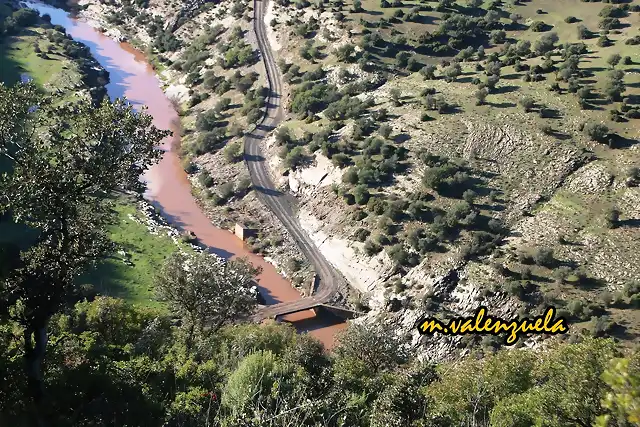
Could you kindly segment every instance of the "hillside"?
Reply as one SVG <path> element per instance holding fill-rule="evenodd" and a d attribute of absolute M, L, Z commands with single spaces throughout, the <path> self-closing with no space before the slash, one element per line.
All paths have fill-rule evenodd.
<path fill-rule="evenodd" d="M 299 198 L 299 220 L 326 256 L 345 276 L 354 288 L 353 302 L 372 309 L 372 316 L 394 309 L 391 318 L 409 327 L 426 311 L 469 313 L 479 302 L 502 314 L 528 313 L 554 304 L 571 320 L 575 334 L 583 328 L 596 335 L 612 334 L 633 343 L 640 331 L 637 296 L 639 220 L 638 125 L 640 84 L 637 49 L 640 5 L 635 1 L 619 4 L 577 1 L 481 2 L 356 2 L 270 2 L 265 20 L 271 28 L 269 40 L 287 84 L 283 95 L 289 118 L 265 145 L 275 180 Z M 110 34 L 147 47 L 168 86 L 166 90 L 182 107 L 185 167 L 193 173 L 194 186 L 214 222 L 227 227 L 239 218 L 258 224 L 262 232 L 252 244 L 300 283 L 308 277 L 310 268 L 301 264 L 293 243 L 247 188 L 246 172 L 240 158 L 241 129 L 258 118 L 264 99 L 258 89 L 266 84 L 250 29 L 251 5 L 243 2 L 191 3 L 179 8 L 173 3 L 151 1 L 147 4 L 84 3 L 83 15 L 96 20 Z M 174 23 L 175 31 L 159 25 L 164 21 Z"/>
<path fill-rule="evenodd" d="M 283 63 L 303 64 L 302 71 L 313 71 L 321 64 L 327 75 L 326 82 L 359 99 L 322 100 L 308 115 L 313 95 L 291 75 L 294 140 L 317 158 L 330 157 L 332 164 L 319 160 L 328 174 L 320 183 L 308 178 L 304 168 L 289 176 L 288 184 L 303 200 L 302 218 L 329 258 L 335 262 L 360 290 L 372 294 L 372 306 L 383 308 L 391 298 L 399 298 L 416 307 L 427 301 L 429 310 L 451 309 L 467 313 L 477 304 L 526 313 L 551 305 L 563 308 L 576 333 L 584 326 L 597 335 L 610 333 L 637 342 L 637 313 L 638 243 L 638 127 L 639 59 L 637 49 L 640 6 L 633 2 L 620 5 L 578 2 L 473 2 L 383 3 L 332 4 L 313 12 L 276 4 L 270 17 Z M 431 295 L 441 293 L 441 280 L 455 271 L 459 280 L 442 295 L 434 308 Z M 313 49 L 322 52 L 310 61 L 300 61 L 295 54 Z M 400 315 L 408 327 L 415 319 L 415 312 Z M 520 301 L 513 305 L 504 302 L 505 294 Z"/>

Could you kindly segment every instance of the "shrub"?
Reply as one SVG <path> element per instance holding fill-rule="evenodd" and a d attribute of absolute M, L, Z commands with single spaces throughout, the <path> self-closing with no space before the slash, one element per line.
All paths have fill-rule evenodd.
<path fill-rule="evenodd" d="M 366 205 L 370 198 L 370 194 L 367 187 L 364 185 L 359 185 L 354 188 L 353 193 L 355 201 L 358 205 Z"/>
<path fill-rule="evenodd" d="M 494 44 L 501 44 L 505 42 L 506 38 L 506 32 L 503 30 L 494 30 L 490 32 L 489 37 L 490 41 Z"/>
<path fill-rule="evenodd" d="M 607 47 L 611 45 L 612 44 L 610 39 L 605 35 L 601 35 L 603 36 L 600 36 L 597 42 L 597 45 L 600 47 Z"/>
<path fill-rule="evenodd" d="M 350 157 L 347 155 L 343 153 L 336 153 L 338 154 L 334 154 L 331 158 L 332 162 L 336 167 L 343 168 L 349 165 L 350 163 Z"/>
<path fill-rule="evenodd" d="M 368 256 L 372 256 L 378 253 L 382 250 L 382 247 L 376 243 L 369 239 L 365 242 L 364 246 L 364 250 L 365 252 Z"/>
<path fill-rule="evenodd" d="M 622 58 L 621 55 L 617 54 L 613 54 L 608 57 L 607 62 L 612 68 L 614 68 L 618 65 Z"/>
<path fill-rule="evenodd" d="M 347 169 L 343 175 L 342 176 L 342 182 L 350 184 L 356 184 L 358 181 L 358 172 L 356 168 L 352 167 L 348 169 Z"/>
<path fill-rule="evenodd" d="M 540 266 L 551 267 L 555 264 L 554 254 L 552 249 L 546 248 L 540 247 L 542 248 L 537 248 L 533 255 L 533 259 L 536 264 Z"/>
<path fill-rule="evenodd" d="M 397 244 L 390 247 L 387 252 L 391 259 L 397 263 L 397 264 L 404 265 L 407 263 L 409 255 L 404 248 L 402 244 Z"/>
<path fill-rule="evenodd" d="M 584 129 L 584 133 L 592 140 L 598 142 L 604 143 L 610 132 L 609 128 L 605 124 L 595 123 L 590 122 L 585 125 Z"/>
<path fill-rule="evenodd" d="M 564 22 L 569 23 L 574 23 L 578 21 L 578 19 L 576 17 L 572 16 L 567 16 L 564 20 Z"/>
<path fill-rule="evenodd" d="M 598 27 L 604 30 L 609 30 L 616 29 L 621 27 L 621 23 L 619 19 L 617 18 L 604 18 L 598 23 Z"/>
<path fill-rule="evenodd" d="M 607 99 L 612 102 L 621 100 L 623 92 L 626 90 L 624 82 L 624 71 L 620 70 L 613 70 L 608 73 L 606 84 L 604 91 L 607 96 Z"/>
<path fill-rule="evenodd" d="M 198 168 L 196 164 L 192 162 L 189 158 L 184 158 L 182 161 L 182 166 L 184 171 L 188 174 L 192 174 L 196 172 L 197 172 Z"/>
<path fill-rule="evenodd" d="M 207 170 L 203 170 L 200 174 L 198 178 L 200 184 L 206 188 L 213 186 L 214 182 L 213 178 Z"/>
<path fill-rule="evenodd" d="M 623 290 L 624 294 L 628 297 L 631 297 L 635 295 L 640 295 L 640 281 L 635 280 L 627 282 L 624 286 Z"/>
<path fill-rule="evenodd" d="M 467 202 L 469 204 L 473 204 L 477 196 L 477 193 L 474 191 L 470 189 L 468 189 L 463 192 L 462 196 L 465 202 Z"/>
<path fill-rule="evenodd" d="M 387 124 L 383 124 L 379 129 L 378 131 L 380 135 L 386 139 L 387 139 L 390 137 L 392 130 L 391 126 Z"/>
<path fill-rule="evenodd" d="M 583 100 L 587 100 L 591 98 L 592 98 L 593 95 L 590 86 L 585 86 L 581 88 L 576 92 L 576 93 L 579 98 Z"/>
<path fill-rule="evenodd" d="M 251 124 L 255 124 L 256 123 L 262 119 L 264 113 L 263 112 L 260 108 L 251 108 L 253 109 L 249 110 L 246 116 L 247 123 Z"/>
<path fill-rule="evenodd" d="M 377 227 L 382 233 L 386 234 L 390 234 L 393 230 L 394 225 L 392 220 L 388 217 L 388 216 L 384 215 L 379 218 L 379 219 L 377 223 Z"/>
<path fill-rule="evenodd" d="M 294 169 L 300 165 L 305 161 L 306 157 L 303 147 L 296 146 L 287 153 L 284 160 L 284 164 L 287 168 Z"/>
<path fill-rule="evenodd" d="M 525 252 L 519 252 L 518 255 L 518 259 L 520 263 L 525 264 L 533 264 L 533 258 L 529 253 Z"/>
<path fill-rule="evenodd" d="M 443 70 L 443 74 L 448 82 L 454 82 L 458 76 L 462 73 L 461 67 L 459 63 L 453 63 L 447 67 Z"/>
<path fill-rule="evenodd" d="M 488 90 L 485 88 L 480 88 L 482 89 L 478 89 L 475 93 L 475 96 L 477 100 L 476 105 L 482 105 L 485 103 L 487 95 L 488 95 Z"/>
<path fill-rule="evenodd" d="M 624 301 L 624 296 L 622 292 L 616 292 L 612 294 L 611 306 L 614 307 L 620 307 L 623 305 Z"/>
<path fill-rule="evenodd" d="M 536 54 L 543 55 L 551 51 L 555 48 L 555 43 L 557 43 L 559 39 L 556 33 L 547 33 L 549 34 L 542 35 L 534 44 L 533 48 Z"/>
<path fill-rule="evenodd" d="M 535 102 L 533 98 L 529 96 L 523 96 L 523 97 L 519 99 L 519 104 L 524 108 L 525 112 L 528 112 L 535 107 Z"/>
<path fill-rule="evenodd" d="M 370 235 L 370 231 L 364 228 L 360 228 L 355 231 L 354 236 L 355 239 L 360 242 L 364 242 Z"/>
<path fill-rule="evenodd" d="M 194 154 L 199 155 L 215 151 L 219 148 L 226 138 L 226 134 L 224 129 L 218 128 L 210 132 L 206 132 L 201 134 L 196 141 L 192 147 Z"/>
<path fill-rule="evenodd" d="M 559 283 L 563 283 L 567 277 L 571 274 L 571 271 L 569 267 L 565 266 L 561 266 L 553 271 L 552 275 L 556 280 Z"/>
<path fill-rule="evenodd" d="M 612 229 L 617 228 L 619 223 L 619 220 L 620 212 L 617 208 L 613 207 L 610 207 L 605 213 L 605 220 L 607 228 Z"/>
<path fill-rule="evenodd" d="M 626 118 L 631 119 L 636 119 L 640 118 L 640 109 L 630 109 L 626 112 L 625 116 Z"/>
<path fill-rule="evenodd" d="M 286 266 L 288 271 L 291 272 L 296 272 L 300 270 L 302 266 L 302 262 L 299 259 L 295 258 L 289 258 L 287 261 Z"/>
<path fill-rule="evenodd" d="M 591 332 L 594 337 L 603 337 L 609 335 L 618 324 L 608 316 L 602 316 L 593 318 L 594 322 L 591 331 Z"/>
<path fill-rule="evenodd" d="M 218 115 L 215 110 L 212 109 L 201 113 L 197 115 L 195 124 L 196 130 L 201 131 L 210 131 L 219 126 L 218 119 Z"/>
<path fill-rule="evenodd" d="M 361 209 L 357 209 L 359 210 L 355 210 L 352 215 L 352 219 L 355 221 L 360 221 L 364 219 L 368 216 L 367 212 Z"/>
<path fill-rule="evenodd" d="M 532 31 L 537 32 L 541 32 L 545 31 L 546 27 L 546 24 L 542 21 L 535 21 L 531 24 L 530 29 Z"/>
<path fill-rule="evenodd" d="M 548 125 L 544 124 L 546 125 L 541 125 L 540 129 L 544 134 L 548 135 L 552 135 L 553 133 L 553 128 L 549 125 Z"/>
<path fill-rule="evenodd" d="M 581 24 L 582 25 L 578 25 L 577 30 L 579 40 L 583 40 L 591 38 L 592 34 L 590 30 L 585 26 Z"/>
<path fill-rule="evenodd" d="M 585 308 L 584 305 L 583 301 L 579 300 L 571 300 L 567 305 L 567 309 L 571 316 L 576 319 L 581 320 L 584 313 L 583 313 Z"/>
<path fill-rule="evenodd" d="M 435 72 L 437 68 L 435 65 L 429 64 L 431 65 L 426 65 L 420 70 L 420 74 L 424 77 L 425 80 L 433 80 L 437 77 L 435 77 Z"/>
<path fill-rule="evenodd" d="M 243 157 L 242 145 L 238 140 L 226 146 L 223 151 L 223 155 L 225 159 L 228 163 L 235 163 L 241 161 Z"/>
<path fill-rule="evenodd" d="M 520 299 L 524 296 L 524 289 L 519 281 L 508 281 L 505 285 L 505 289 L 507 293 Z"/>

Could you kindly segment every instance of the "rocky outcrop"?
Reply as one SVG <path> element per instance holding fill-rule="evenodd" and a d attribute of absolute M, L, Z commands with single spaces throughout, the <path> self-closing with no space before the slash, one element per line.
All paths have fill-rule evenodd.
<path fill-rule="evenodd" d="M 191 17 L 205 4 L 214 1 L 212 0 L 184 0 L 181 9 L 172 17 L 168 19 L 165 25 L 165 30 L 173 33 L 178 29 L 183 22 Z"/>

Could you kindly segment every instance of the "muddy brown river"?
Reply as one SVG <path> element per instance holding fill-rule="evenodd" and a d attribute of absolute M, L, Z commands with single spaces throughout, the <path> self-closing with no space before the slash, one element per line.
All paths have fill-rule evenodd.
<path fill-rule="evenodd" d="M 293 301 L 301 298 L 299 292 L 262 257 L 250 252 L 239 239 L 229 231 L 215 227 L 203 212 L 192 195 L 190 184 L 180 162 L 177 152 L 180 142 L 179 117 L 163 90 L 155 72 L 142 53 L 126 43 L 119 43 L 107 37 L 87 23 L 74 18 L 64 10 L 39 3 L 27 2 L 28 6 L 38 10 L 42 14 L 50 15 L 52 24 L 63 26 L 74 39 L 87 45 L 96 59 L 110 73 L 110 82 L 106 87 L 111 98 L 125 97 L 136 107 L 148 106 L 147 112 L 153 116 L 155 126 L 161 129 L 171 129 L 175 134 L 162 142 L 161 149 L 165 152 L 160 162 L 149 170 L 143 178 L 148 187 L 145 197 L 161 210 L 166 219 L 178 229 L 192 232 L 215 253 L 227 259 L 246 257 L 253 265 L 263 268 L 258 280 L 260 290 L 268 304 Z M 333 346 L 336 332 L 345 327 L 344 323 L 329 317 L 315 316 L 310 312 L 289 316 L 286 320 L 291 321 L 300 332 L 308 332 L 322 341 L 327 349 Z"/>

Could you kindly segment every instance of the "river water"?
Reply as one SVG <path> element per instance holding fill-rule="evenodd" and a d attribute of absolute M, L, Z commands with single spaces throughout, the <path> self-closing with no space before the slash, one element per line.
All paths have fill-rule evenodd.
<path fill-rule="evenodd" d="M 126 97 L 136 108 L 147 106 L 147 112 L 153 116 L 155 126 L 161 129 L 171 129 L 174 135 L 162 141 L 161 149 L 165 152 L 160 162 L 149 170 L 143 178 L 147 185 L 145 197 L 160 209 L 167 220 L 178 229 L 195 233 L 199 240 L 220 256 L 226 259 L 241 257 L 247 258 L 253 265 L 263 269 L 258 279 L 260 290 L 268 304 L 293 301 L 302 297 L 283 276 L 278 274 L 275 268 L 261 257 L 250 252 L 240 240 L 229 231 L 215 227 L 201 210 L 191 193 L 191 187 L 177 154 L 180 141 L 179 116 L 161 88 L 159 79 L 143 54 L 127 43 L 119 43 L 107 37 L 85 22 L 73 18 L 67 11 L 44 4 L 27 2 L 28 6 L 51 16 L 51 24 L 63 26 L 74 39 L 88 46 L 96 59 L 110 74 L 110 83 L 106 86 L 110 98 Z M 316 317 L 311 312 L 298 314 L 285 319 L 293 322 L 299 332 L 308 332 L 321 340 L 327 349 L 333 347 L 335 334 L 346 325 L 332 318 Z"/>

